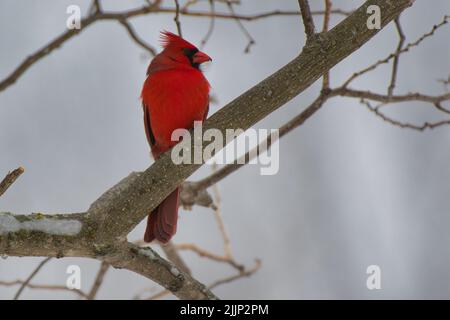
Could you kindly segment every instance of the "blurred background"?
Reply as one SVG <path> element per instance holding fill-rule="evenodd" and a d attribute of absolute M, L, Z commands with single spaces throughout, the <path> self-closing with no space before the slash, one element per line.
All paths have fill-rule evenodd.
<path fill-rule="evenodd" d="M 355 99 L 334 98 L 302 126 L 280 140 L 280 171 L 274 176 L 261 176 L 257 165 L 246 166 L 219 183 L 223 216 L 236 260 L 251 267 L 256 257 L 262 260 L 262 267 L 252 276 L 217 287 L 214 292 L 223 299 L 381 299 L 450 298 L 450 234 L 447 229 L 450 224 L 450 126 L 422 132 L 398 128 L 380 120 Z M 139 96 L 150 56 L 132 40 L 121 25 L 113 20 L 96 23 L 30 68 L 17 83 L 0 93 L 0 176 L 21 165 L 27 170 L 0 200 L 0 211 L 19 213 L 44 212 L 82 212 L 106 190 L 132 171 L 145 170 L 152 162 L 144 132 Z M 256 43 L 245 53 L 248 40 L 234 21 L 217 19 L 213 34 L 203 49 L 214 61 L 205 71 L 217 102 L 209 109 L 211 114 L 294 58 L 305 44 L 301 16 L 276 16 L 244 23 Z M 4 78 L 27 56 L 66 30 L 67 6 L 76 3 L 86 13 L 91 2 L 71 0 L 0 0 L 0 79 Z M 401 57 L 396 93 L 420 92 L 435 95 L 446 92 L 439 80 L 448 78 L 450 71 L 450 46 L 448 26 L 444 26 L 431 38 Z M 398 36 L 392 23 L 363 47 L 334 68 L 331 73 L 331 87 L 339 85 L 352 74 L 396 50 Z M 191 212 L 181 209 L 176 243 L 195 243 L 213 252 L 221 252 L 223 244 L 211 210 L 195 206 Z M 400 17 L 408 43 L 414 41 L 450 12 L 448 0 L 418 1 Z M 145 288 L 151 294 L 160 290 L 156 284 L 127 270 L 110 270 L 98 295 L 99 299 L 129 299 Z M 65 285 L 67 265 L 78 264 L 82 271 L 82 289 L 89 289 L 99 267 L 99 261 L 77 258 L 66 258 L 49 262 L 32 282 Z M 255 128 L 277 128 L 304 109 L 317 95 L 321 84 L 319 80 L 315 85 L 256 125 Z M 158 34 L 161 29 L 176 30 L 172 14 L 151 14 L 130 20 L 140 37 L 159 49 Z M 189 252 L 181 253 L 197 279 L 204 283 L 236 273 L 230 266 L 209 261 Z M 403 103 L 388 108 L 387 112 L 394 118 L 419 124 L 440 118 L 429 104 Z M 0 280 L 25 279 L 43 258 L 0 258 Z M 252 14 L 274 10 L 298 10 L 297 0 L 270 1 L 244 0 L 235 8 L 237 13 Z M 382 66 L 353 84 L 356 88 L 384 93 L 389 83 L 391 64 Z M 184 37 L 197 45 L 207 32 L 210 19 L 180 16 Z M 74 299 L 73 293 L 25 289 L 21 299 Z M 103 0 L 104 10 L 124 10 L 145 5 L 143 0 Z M 381 290 L 368 290 L 366 269 L 370 264 L 381 267 Z M 333 7 L 351 11 L 365 1 L 333 0 Z M 0 286 L 0 299 L 11 299 L 18 287 Z M 144 221 L 129 236 L 130 240 L 141 240 L 145 225 Z M 189 180 L 196 180 L 211 173 L 211 166 L 204 166 Z M 312 9 L 323 9 L 323 1 L 310 1 Z M 196 10 L 210 10 L 206 1 L 194 6 Z M 344 16 L 332 15 L 331 26 L 335 25 Z M 226 12 L 226 5 L 216 3 L 216 11 Z M 316 15 L 317 26 L 321 26 L 322 17 Z M 173 1 L 164 1 L 165 6 L 172 7 Z"/>

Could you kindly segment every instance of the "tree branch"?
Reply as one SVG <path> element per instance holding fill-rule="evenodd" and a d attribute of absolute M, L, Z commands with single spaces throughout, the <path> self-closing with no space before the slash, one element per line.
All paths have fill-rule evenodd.
<path fill-rule="evenodd" d="M 302 17 L 303 22 L 306 36 L 307 36 L 307 41 L 311 41 L 313 37 L 315 34 L 315 27 L 313 18 L 310 9 L 309 4 L 307 0 L 298 0 Z"/>
<path fill-rule="evenodd" d="M 57 291 L 64 291 L 71 292 L 76 294 L 80 297 L 83 298 L 87 298 L 87 296 L 83 291 L 76 289 L 71 289 L 65 286 L 59 285 L 36 284 L 34 284 L 28 283 L 27 282 L 26 287 L 32 289 L 46 290 Z M 15 280 L 13 281 L 0 281 L 0 286 L 5 286 L 9 287 L 10 286 L 21 285 L 25 282 L 21 280 Z"/>
<path fill-rule="evenodd" d="M 29 215 L 13 215 L 9 213 L 0 213 L 0 255 L 19 256 L 74 257 L 84 257 L 97 259 L 117 268 L 126 268 L 156 282 L 181 299 L 216 299 L 216 297 L 199 282 L 169 262 L 162 258 L 150 248 L 141 248 L 125 241 L 115 242 L 101 241 L 110 237 L 96 237 L 97 233 L 96 226 L 86 213 L 62 215 L 45 215 L 40 213 Z"/>
<path fill-rule="evenodd" d="M 324 0 L 325 6 L 325 11 L 323 19 L 323 23 L 322 32 L 327 32 L 329 29 L 330 19 L 332 8 L 332 1 L 330 0 Z M 324 74 L 322 84 L 322 90 L 328 90 L 330 86 L 330 71 L 328 71 Z"/>
<path fill-rule="evenodd" d="M 141 8 L 118 12 L 105 12 L 101 10 L 91 10 L 90 15 L 81 20 L 81 29 L 68 30 L 64 32 L 49 43 L 40 49 L 31 54 L 25 59 L 5 78 L 0 81 L 0 92 L 6 89 L 13 84 L 33 65 L 50 54 L 56 49 L 60 47 L 67 41 L 84 31 L 88 27 L 98 21 L 105 20 L 110 20 L 121 21 L 136 17 L 153 13 L 173 14 L 177 12 L 176 8 L 160 8 L 161 0 L 157 0 L 152 4 Z M 208 18 L 213 17 L 223 19 L 235 19 L 248 21 L 252 21 L 275 16 L 297 16 L 300 12 L 292 11 L 281 11 L 277 10 L 253 15 L 237 15 L 222 13 L 215 13 L 196 11 L 186 11 L 180 10 L 179 15 Z M 148 50 L 150 47 L 136 37 L 132 39 Z M 338 9 L 331 12 L 335 14 L 348 15 L 351 13 Z M 312 13 L 320 15 L 325 12 L 317 11 Z M 91 8 L 95 9 L 95 5 Z M 128 33 L 131 30 L 127 29 Z"/>
<path fill-rule="evenodd" d="M 450 93 L 448 93 L 436 96 L 432 96 L 424 94 L 418 93 L 411 93 L 403 95 L 392 95 L 392 96 L 375 93 L 368 91 L 359 90 L 347 88 L 340 87 L 332 91 L 332 95 L 338 95 L 346 97 L 363 98 L 384 103 L 398 102 L 417 101 L 427 102 L 432 104 L 439 103 L 445 101 L 450 100 Z"/>
<path fill-rule="evenodd" d="M 177 29 L 177 31 L 179 36 L 182 37 L 182 32 L 180 20 L 179 18 L 180 14 L 180 7 L 179 2 L 178 0 L 174 0 L 175 4 L 175 14 L 174 19 Z"/>
<path fill-rule="evenodd" d="M 400 57 L 400 53 L 404 43 L 405 39 L 405 38 L 400 21 L 400 16 L 395 19 L 395 23 L 396 27 L 399 37 L 399 41 L 398 45 L 393 62 L 391 77 L 391 81 L 389 86 L 388 89 L 388 96 L 392 96 L 396 84 L 398 68 L 399 61 Z"/>
<path fill-rule="evenodd" d="M 51 260 L 51 257 L 47 257 L 49 258 L 46 258 L 42 261 L 39 264 L 27 278 L 21 285 L 19 289 L 15 295 L 13 299 L 14 300 L 18 300 L 21 294 L 25 288 L 26 287 L 28 286 L 30 282 L 34 277 L 40 270 L 45 264 Z"/>
<path fill-rule="evenodd" d="M 0 183 L 0 198 L 7 190 L 18 178 L 24 171 L 24 167 L 20 167 L 8 173 L 5 177 Z"/>
<path fill-rule="evenodd" d="M 88 300 L 94 300 L 103 282 L 105 276 L 107 272 L 110 267 L 111 266 L 103 261 L 102 261 L 100 265 L 100 268 L 97 274 L 91 289 L 87 295 L 86 298 Z"/>
<path fill-rule="evenodd" d="M 150 45 L 146 43 L 141 39 L 139 37 L 132 26 L 127 20 L 123 19 L 122 20 L 118 20 L 121 25 L 125 28 L 131 38 L 140 46 L 148 52 L 151 56 L 155 56 L 156 54 L 156 50 Z"/>
<path fill-rule="evenodd" d="M 130 243 L 128 243 L 114 253 L 105 257 L 105 261 L 116 267 L 125 268 L 153 280 L 163 286 L 177 297 L 187 299 L 217 299 L 217 297 L 203 285 L 171 263 L 163 259 L 155 252 L 149 248 L 142 248 Z"/>
<path fill-rule="evenodd" d="M 414 130 L 422 132 L 428 129 L 432 129 L 446 125 L 450 125 L 450 120 L 443 120 L 435 122 L 425 122 L 421 125 L 418 125 L 406 122 L 402 122 L 394 119 L 384 114 L 380 109 L 384 104 L 384 102 L 374 107 L 370 103 L 370 102 L 364 99 L 361 99 L 361 103 L 367 107 L 373 113 L 384 121 L 390 124 L 401 128 L 405 128 Z"/>

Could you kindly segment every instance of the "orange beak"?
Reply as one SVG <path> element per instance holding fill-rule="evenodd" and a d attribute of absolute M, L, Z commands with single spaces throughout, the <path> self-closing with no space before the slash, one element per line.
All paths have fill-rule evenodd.
<path fill-rule="evenodd" d="M 200 51 L 198 51 L 198 52 L 194 54 L 192 59 L 193 63 L 200 64 L 208 61 L 212 61 L 212 59 L 206 54 Z"/>

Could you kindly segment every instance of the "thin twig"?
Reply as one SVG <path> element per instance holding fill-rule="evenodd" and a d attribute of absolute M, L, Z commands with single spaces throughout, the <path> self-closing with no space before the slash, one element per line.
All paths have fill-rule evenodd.
<path fill-rule="evenodd" d="M 6 191 L 18 178 L 24 171 L 24 167 L 20 167 L 8 173 L 5 177 L 0 183 L 0 196 L 2 196 Z"/>
<path fill-rule="evenodd" d="M 202 257 L 219 262 L 227 263 L 237 270 L 241 271 L 245 268 L 244 267 L 243 265 L 238 263 L 230 256 L 224 255 L 226 256 L 219 255 L 208 251 L 194 244 L 190 243 L 184 243 L 180 244 L 176 244 L 175 247 L 178 250 L 188 250 L 193 252 L 197 254 L 201 257 Z"/>
<path fill-rule="evenodd" d="M 151 57 L 156 55 L 156 50 L 150 45 L 145 42 L 141 39 L 139 37 L 132 26 L 127 20 L 123 19 L 117 21 L 125 28 L 131 38 L 140 46 L 150 53 Z"/>
<path fill-rule="evenodd" d="M 329 28 L 330 17 L 331 15 L 332 1 L 330 0 L 324 0 L 325 4 L 325 15 L 324 13 L 322 32 L 327 32 Z M 322 86 L 322 90 L 328 90 L 330 86 L 330 72 L 329 70 L 324 74 L 323 79 Z"/>
<path fill-rule="evenodd" d="M 237 280 L 244 277 L 248 277 L 254 274 L 261 266 L 261 260 L 257 259 L 256 258 L 255 265 L 252 269 L 246 270 L 235 275 L 216 281 L 209 285 L 208 288 L 211 290 L 215 288 L 220 285 L 232 282 L 233 281 Z"/>
<path fill-rule="evenodd" d="M 387 104 L 388 103 L 395 103 L 413 101 L 418 101 L 430 103 L 434 104 L 439 103 L 450 100 L 450 93 L 448 93 L 436 96 L 432 96 L 420 93 L 410 93 L 402 95 L 394 95 L 390 96 L 376 93 L 369 91 L 359 90 L 348 88 L 342 87 L 336 88 L 338 89 L 333 89 L 331 93 L 334 96 L 338 96 L 337 95 L 345 97 L 362 98 L 380 102 Z"/>
<path fill-rule="evenodd" d="M 93 0 L 91 4 L 91 6 L 89 10 L 87 11 L 91 14 L 100 13 L 102 12 L 102 8 L 101 5 L 100 0 Z"/>
<path fill-rule="evenodd" d="M 315 27 L 313 17 L 311 13 L 309 5 L 308 0 L 298 0 L 303 22 L 306 36 L 307 36 L 307 41 L 311 41 L 315 33 Z"/>
<path fill-rule="evenodd" d="M 248 39 L 248 43 L 244 50 L 245 53 L 249 53 L 250 51 L 251 46 L 255 44 L 255 40 L 254 39 L 244 25 L 240 19 L 235 19 L 236 22 L 238 26 L 243 33 L 246 37 Z M 234 10 L 233 3 L 228 1 L 226 3 L 229 10 L 232 15 L 232 16 L 236 16 L 236 14 Z"/>
<path fill-rule="evenodd" d="M 88 301 L 89 300 L 94 300 L 102 284 L 103 284 L 104 278 L 110 266 L 109 264 L 103 261 L 102 261 L 98 272 L 95 279 L 92 287 L 87 296 Z"/>
<path fill-rule="evenodd" d="M 278 10 L 268 11 L 260 13 L 254 14 L 239 14 L 237 13 L 233 14 L 218 12 L 213 13 L 206 11 L 184 10 L 180 9 L 179 14 L 181 16 L 187 16 L 203 18 L 209 18 L 213 17 L 217 19 L 234 20 L 238 19 L 239 20 L 246 21 L 250 22 L 272 17 L 296 17 L 300 16 L 300 11 L 288 11 Z M 176 8 L 170 8 L 162 7 L 157 10 L 155 10 L 151 13 L 176 14 Z M 352 12 L 339 9 L 332 9 L 331 14 L 347 16 L 351 14 Z M 326 11 L 320 10 L 316 11 L 311 11 L 311 15 L 324 15 Z"/>
<path fill-rule="evenodd" d="M 174 20 L 176 24 L 177 30 L 179 36 L 182 37 L 182 33 L 181 24 L 179 19 L 180 13 L 180 7 L 179 2 L 178 0 L 174 0 L 175 4 L 175 13 Z"/>
<path fill-rule="evenodd" d="M 233 261 L 233 257 L 231 247 L 231 242 L 228 234 L 225 227 L 221 212 L 221 198 L 217 183 L 213 185 L 213 190 L 215 207 L 214 214 L 215 214 L 216 222 L 218 226 L 223 240 L 224 246 L 225 257 L 226 257 L 232 261 Z M 213 166 L 213 171 L 214 173 L 217 169 L 217 165 L 215 163 Z"/>
<path fill-rule="evenodd" d="M 34 277 L 40 270 L 44 265 L 52 259 L 51 257 L 47 257 L 39 263 L 39 264 L 34 270 L 28 277 L 21 285 L 19 289 L 13 298 L 13 300 L 18 300 L 21 294 L 26 287 L 29 286 L 30 281 L 34 278 Z"/>
<path fill-rule="evenodd" d="M 150 5 L 145 6 L 141 8 L 118 12 L 107 12 L 101 11 L 92 13 L 87 17 L 81 20 L 82 29 L 69 30 L 62 33 L 49 43 L 28 56 L 7 76 L 2 80 L 0 80 L 0 92 L 12 85 L 33 65 L 50 54 L 56 49 L 60 47 L 67 41 L 87 29 L 87 27 L 98 21 L 105 20 L 115 20 L 128 19 L 153 13 L 163 13 L 172 14 L 178 11 L 173 8 L 160 8 L 161 0 L 157 0 Z M 255 21 L 261 19 L 278 16 L 299 16 L 299 11 L 285 11 L 275 10 L 252 15 L 232 15 L 224 13 L 215 13 L 214 18 L 251 21 Z M 197 17 L 212 18 L 211 12 L 192 11 L 179 11 L 179 15 Z M 340 9 L 336 9 L 331 13 L 347 16 L 352 13 Z M 323 11 L 312 12 L 313 15 L 323 15 Z"/>
<path fill-rule="evenodd" d="M 400 53 L 404 43 L 405 39 L 405 35 L 404 35 L 400 21 L 400 17 L 396 17 L 395 22 L 396 27 L 399 37 L 399 41 L 393 62 L 392 68 L 391 79 L 390 84 L 388 88 L 388 96 L 392 96 L 395 86 L 397 77 L 398 67 L 400 57 Z"/>
<path fill-rule="evenodd" d="M 101 20 L 115 20 L 126 19 L 143 15 L 148 14 L 158 9 L 161 0 L 157 0 L 151 6 L 147 6 L 137 9 L 127 11 L 110 13 L 104 12 L 95 12 L 80 21 L 82 27 L 81 29 L 67 30 L 58 36 L 42 48 L 31 54 L 10 73 L 7 77 L 0 81 L 0 92 L 4 90 L 16 82 L 29 68 L 61 46 L 67 41 L 73 37 L 81 33 L 94 23 Z"/>
<path fill-rule="evenodd" d="M 213 32 L 215 25 L 215 15 L 214 17 L 215 9 L 215 4 L 214 0 L 208 0 L 210 5 L 210 9 L 212 14 L 210 21 L 209 27 L 207 32 L 203 39 L 201 41 L 201 48 L 203 48 L 206 44 L 210 38 Z"/>
<path fill-rule="evenodd" d="M 56 285 L 39 284 L 35 284 L 27 283 L 29 284 L 25 284 L 27 288 L 33 289 L 48 290 L 61 291 L 65 291 L 72 292 L 78 295 L 82 298 L 87 298 L 87 294 L 80 290 L 75 288 L 71 289 L 66 286 Z M 26 282 L 22 280 L 15 280 L 13 281 L 0 281 L 0 286 L 6 286 L 6 287 L 18 285 L 22 285 Z"/>
<path fill-rule="evenodd" d="M 160 290 L 162 291 L 158 292 L 155 294 L 145 299 L 148 300 L 156 300 L 160 299 L 165 296 L 171 293 L 169 290 Z"/>
<path fill-rule="evenodd" d="M 407 122 L 402 122 L 394 119 L 386 115 L 379 110 L 384 104 L 380 104 L 374 107 L 365 99 L 361 99 L 361 103 L 367 107 L 373 113 L 384 121 L 395 126 L 402 128 L 410 129 L 422 132 L 428 129 L 432 129 L 446 125 L 450 125 L 450 120 L 444 120 L 436 122 L 425 122 L 421 125 L 412 124 Z"/>
<path fill-rule="evenodd" d="M 433 26 L 431 30 L 420 37 L 415 41 L 410 43 L 403 47 L 400 51 L 393 53 L 389 54 L 388 56 L 383 59 L 379 60 L 371 65 L 355 73 L 345 81 L 342 87 L 347 87 L 352 81 L 366 73 L 375 69 L 379 66 L 383 64 L 388 63 L 389 61 L 397 56 L 409 51 L 412 48 L 419 46 L 421 42 L 434 35 L 434 34 L 438 29 L 447 24 L 448 20 L 450 19 L 450 15 L 446 15 L 441 22 Z"/>

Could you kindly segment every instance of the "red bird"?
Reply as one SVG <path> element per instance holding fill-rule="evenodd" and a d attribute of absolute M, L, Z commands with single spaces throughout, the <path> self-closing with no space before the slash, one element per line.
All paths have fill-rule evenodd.
<path fill-rule="evenodd" d="M 177 128 L 193 129 L 194 121 L 203 121 L 207 116 L 209 105 L 209 84 L 199 67 L 203 62 L 212 61 L 210 57 L 182 38 L 170 32 L 164 31 L 160 33 L 164 50 L 153 58 L 147 70 L 147 77 L 144 83 L 141 95 L 143 106 L 146 136 L 151 148 L 152 155 L 156 159 L 163 153 L 168 150 L 178 142 L 171 140 L 172 132 Z M 176 232 L 179 202 L 179 186 L 156 208 L 152 211 L 148 217 L 144 240 L 149 243 L 155 239 L 166 244 Z"/>

